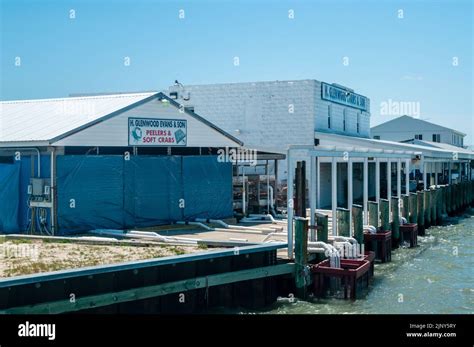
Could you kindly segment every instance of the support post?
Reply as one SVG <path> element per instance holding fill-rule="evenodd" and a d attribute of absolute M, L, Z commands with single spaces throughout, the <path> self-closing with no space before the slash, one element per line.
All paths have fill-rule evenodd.
<path fill-rule="evenodd" d="M 337 181 L 337 162 L 336 157 L 332 157 L 331 168 L 331 182 L 332 190 L 331 188 L 332 196 L 332 232 L 333 236 L 337 236 Z"/>
<path fill-rule="evenodd" d="M 310 194 L 309 198 L 310 204 L 310 224 L 312 228 L 311 227 L 310 237 L 311 241 L 316 241 L 316 232 L 314 228 L 315 224 L 316 197 L 316 157 L 312 156 L 310 158 Z"/>
<path fill-rule="evenodd" d="M 290 153 L 290 149 L 288 149 L 287 154 L 288 177 L 287 180 L 287 229 L 288 253 L 288 258 L 293 260 L 293 218 L 294 214 L 293 187 L 293 176 L 294 172 Z"/>
<path fill-rule="evenodd" d="M 364 158 L 363 169 L 363 224 L 367 225 L 368 223 L 368 172 L 369 168 L 368 163 L 368 158 L 366 157 Z"/>
<path fill-rule="evenodd" d="M 378 203 L 380 199 L 380 160 L 381 159 L 377 158 L 375 160 L 375 187 L 376 193 L 375 202 L 377 202 Z"/>
<path fill-rule="evenodd" d="M 337 235 L 339 236 L 343 236 L 348 237 L 352 236 L 350 232 L 350 213 L 349 209 L 341 208 L 337 208 Z"/>
<path fill-rule="evenodd" d="M 402 202 L 403 206 L 402 211 L 402 217 L 404 217 L 407 221 L 408 223 L 410 220 L 410 213 L 409 202 L 410 196 L 408 195 L 403 195 L 402 198 Z"/>
<path fill-rule="evenodd" d="M 380 199 L 380 207 L 381 225 L 382 231 L 387 231 L 391 230 L 389 217 L 390 213 L 389 206 L 389 201 L 386 199 Z"/>
<path fill-rule="evenodd" d="M 396 163 L 397 171 L 396 169 L 397 175 L 397 198 L 400 199 L 401 199 L 401 169 L 402 171 L 401 159 L 398 159 Z"/>
<path fill-rule="evenodd" d="M 398 245 L 400 237 L 400 221 L 399 210 L 400 212 L 399 206 L 400 200 L 396 197 L 392 197 L 392 222 L 391 226 L 392 234 L 392 246 L 396 248 Z"/>
<path fill-rule="evenodd" d="M 424 189 L 426 190 L 428 185 L 427 184 L 427 168 L 428 166 L 426 161 L 424 159 L 423 161 L 423 179 Z"/>
<path fill-rule="evenodd" d="M 362 213 L 363 209 L 362 206 L 358 205 L 353 205 L 352 209 L 353 221 L 354 237 L 360 245 L 364 244 L 363 226 L 363 222 Z"/>
<path fill-rule="evenodd" d="M 380 223 L 379 224 L 380 219 L 379 210 L 379 203 L 371 201 L 368 203 L 369 215 L 369 225 L 373 226 L 378 230 Z"/>
<path fill-rule="evenodd" d="M 328 241 L 328 224 L 329 226 L 328 219 L 328 215 L 317 213 L 316 212 L 317 233 L 317 240 L 320 241 L 327 243 Z"/>
<path fill-rule="evenodd" d="M 305 269 L 307 265 L 308 261 L 307 252 L 308 228 L 308 221 L 304 218 L 300 217 L 296 217 L 295 220 L 295 277 L 296 293 L 298 298 L 305 300 L 307 295 L 306 273 Z"/>
<path fill-rule="evenodd" d="M 425 200 L 424 195 L 425 195 L 425 191 L 418 191 L 417 194 L 417 214 L 418 220 L 417 218 L 418 227 L 418 231 L 419 235 L 424 235 L 424 230 L 425 226 L 424 219 L 425 214 L 424 209 L 424 204 Z"/>
<path fill-rule="evenodd" d="M 406 159 L 405 164 L 405 194 L 408 195 L 410 194 L 410 187 L 409 189 L 410 183 L 410 159 Z"/>
<path fill-rule="evenodd" d="M 425 188 L 423 198 L 424 196 L 424 224 L 425 228 L 429 228 L 431 225 L 431 208 L 430 201 L 431 193 L 429 189 L 426 189 Z"/>
<path fill-rule="evenodd" d="M 418 223 L 418 213 L 417 198 L 417 193 L 410 193 L 409 200 L 410 217 L 409 222 L 412 223 Z"/>
<path fill-rule="evenodd" d="M 351 231 L 352 229 L 352 215 L 353 195 L 353 163 L 351 158 L 349 158 L 348 161 L 347 169 L 348 169 L 347 175 L 348 183 L 348 199 L 347 208 L 349 212 L 349 226 L 348 224 L 349 230 L 349 235 L 352 235 Z"/>
<path fill-rule="evenodd" d="M 389 217 L 390 219 L 391 203 L 392 191 L 391 187 L 392 183 L 391 176 L 392 171 L 391 170 L 391 166 L 392 162 L 391 159 L 388 159 L 387 162 L 387 195 L 388 205 Z M 391 230 L 389 229 L 384 229 L 387 230 Z"/>

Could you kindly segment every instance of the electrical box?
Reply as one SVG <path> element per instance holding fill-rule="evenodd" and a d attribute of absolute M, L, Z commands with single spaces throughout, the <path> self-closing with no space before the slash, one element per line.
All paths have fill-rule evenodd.
<path fill-rule="evenodd" d="M 50 179 L 40 178 L 30 178 L 30 183 L 28 187 L 28 193 L 30 201 L 43 202 L 47 202 L 51 200 L 51 196 Z"/>
<path fill-rule="evenodd" d="M 37 196 L 42 196 L 43 194 L 45 183 L 45 179 L 39 178 L 31 178 L 30 180 L 30 184 L 32 187 L 32 194 L 30 195 Z"/>

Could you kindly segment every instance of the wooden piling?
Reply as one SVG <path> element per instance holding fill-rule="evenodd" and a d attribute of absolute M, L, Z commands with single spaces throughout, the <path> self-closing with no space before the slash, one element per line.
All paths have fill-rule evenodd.
<path fill-rule="evenodd" d="M 408 195 L 403 195 L 402 198 L 402 205 L 403 203 L 402 210 L 402 217 L 404 217 L 407 221 L 408 223 L 410 220 L 410 213 L 409 202 L 410 196 Z"/>
<path fill-rule="evenodd" d="M 336 212 L 337 216 L 337 235 L 339 236 L 343 236 L 350 237 L 350 212 L 348 209 L 342 208 L 337 208 Z"/>
<path fill-rule="evenodd" d="M 389 217 L 390 219 L 389 203 L 387 199 L 380 199 L 380 212 L 381 226 L 381 230 L 385 231 L 389 231 L 391 230 Z"/>
<path fill-rule="evenodd" d="M 327 243 L 328 241 L 328 215 L 323 214 L 319 213 L 316 213 L 315 216 L 316 216 L 317 230 L 317 240 L 320 241 Z"/>
<path fill-rule="evenodd" d="M 392 222 L 391 226 L 392 234 L 392 247 L 394 248 L 398 247 L 398 245 L 400 237 L 400 231 L 399 227 L 400 227 L 399 205 L 400 201 L 398 197 L 392 197 L 391 200 L 391 206 Z"/>
<path fill-rule="evenodd" d="M 378 203 L 373 201 L 369 201 L 368 204 L 369 221 L 369 225 L 371 225 L 375 227 L 378 231 L 380 218 L 379 213 L 379 207 Z"/>
<path fill-rule="evenodd" d="M 424 200 L 424 224 L 425 228 L 429 228 L 431 225 L 431 203 L 430 205 L 431 199 L 431 192 L 428 188 L 428 190 L 424 190 L 423 198 Z"/>
<path fill-rule="evenodd" d="M 409 216 L 409 222 L 412 223 L 418 223 L 418 216 L 417 209 L 418 211 L 417 200 L 417 193 L 410 193 L 409 198 L 409 211 L 410 209 Z"/>
<path fill-rule="evenodd" d="M 354 237 L 361 246 L 364 243 L 363 226 L 363 206 L 354 204 L 352 208 L 352 215 L 353 223 Z"/>
<path fill-rule="evenodd" d="M 418 191 L 417 194 L 417 214 L 418 234 L 420 235 L 424 235 L 425 226 L 424 223 L 424 218 L 425 214 L 424 209 L 424 200 L 425 202 L 424 195 L 424 191 Z"/>
<path fill-rule="evenodd" d="M 298 298 L 305 300 L 307 295 L 306 273 L 305 269 L 307 265 L 308 261 L 308 253 L 307 249 L 308 235 L 308 222 L 305 218 L 297 217 L 295 219 L 295 277 L 296 293 Z"/>
<path fill-rule="evenodd" d="M 435 188 L 431 189 L 430 190 L 430 198 L 431 218 L 431 225 L 435 226 L 437 223 L 437 211 L 436 207 L 437 203 L 437 189 Z"/>

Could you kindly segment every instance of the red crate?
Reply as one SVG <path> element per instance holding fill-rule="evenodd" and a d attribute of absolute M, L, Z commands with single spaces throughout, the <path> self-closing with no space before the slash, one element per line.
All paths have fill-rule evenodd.
<path fill-rule="evenodd" d="M 324 297 L 329 293 L 333 295 L 336 294 L 342 290 L 344 300 L 345 299 L 356 299 L 359 291 L 369 286 L 369 282 L 371 263 L 367 260 L 341 259 L 341 268 L 331 268 L 329 260 L 325 260 L 311 267 L 311 271 L 313 275 L 313 284 L 314 294 L 318 297 Z"/>
<path fill-rule="evenodd" d="M 408 223 L 410 224 L 406 224 L 400 225 L 400 231 L 401 241 L 405 240 L 410 242 L 410 248 L 418 246 L 417 245 L 418 225 L 415 223 Z"/>
<path fill-rule="evenodd" d="M 376 233 L 364 233 L 364 242 L 366 250 L 375 252 L 375 259 L 381 261 L 382 263 L 391 261 L 391 252 L 392 244 L 391 235 L 391 231 L 380 231 Z"/>

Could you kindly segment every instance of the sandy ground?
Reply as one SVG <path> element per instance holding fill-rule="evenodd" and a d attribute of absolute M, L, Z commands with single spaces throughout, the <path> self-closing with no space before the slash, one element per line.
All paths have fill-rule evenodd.
<path fill-rule="evenodd" d="M 71 269 L 89 266 L 110 264 L 168 256 L 199 252 L 205 251 L 201 248 L 188 246 L 175 246 L 161 245 L 144 247 L 119 245 L 115 246 L 101 245 L 75 244 L 71 242 L 47 242 L 40 240 L 0 240 L 0 278 L 59 270 Z"/>

